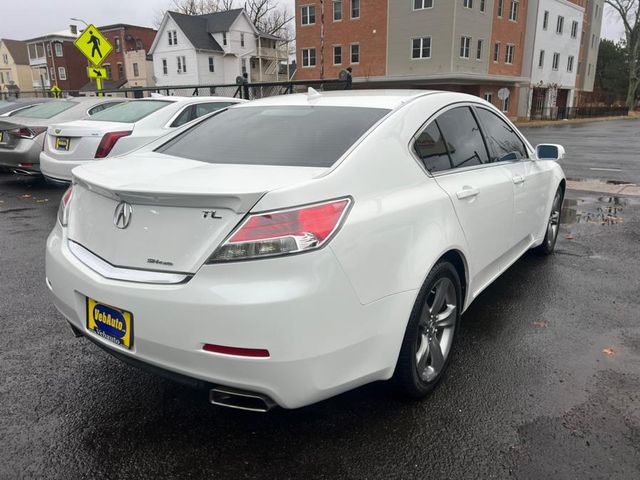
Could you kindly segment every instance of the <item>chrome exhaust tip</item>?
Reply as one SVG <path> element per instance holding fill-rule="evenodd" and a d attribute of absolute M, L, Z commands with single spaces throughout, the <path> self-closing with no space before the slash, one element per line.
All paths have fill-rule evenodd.
<path fill-rule="evenodd" d="M 214 405 L 248 411 L 266 413 L 277 405 L 272 399 L 265 395 L 259 393 L 243 391 L 225 387 L 217 387 L 210 390 L 209 395 L 209 402 Z"/>

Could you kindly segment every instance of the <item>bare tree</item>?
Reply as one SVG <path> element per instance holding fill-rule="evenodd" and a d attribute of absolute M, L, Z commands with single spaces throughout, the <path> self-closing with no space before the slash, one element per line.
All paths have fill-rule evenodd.
<path fill-rule="evenodd" d="M 627 93 L 626 103 L 629 109 L 634 109 L 636 96 L 640 85 L 640 0 L 605 0 L 605 3 L 612 7 L 621 19 L 624 26 L 625 34 L 625 52 L 627 57 L 629 69 L 629 81 Z"/>
<path fill-rule="evenodd" d="M 231 9 L 243 7 L 252 22 L 260 31 L 287 39 L 293 39 L 293 33 L 290 24 L 294 17 L 286 8 L 279 4 L 277 0 L 172 0 L 168 7 L 159 12 L 156 16 L 155 23 L 159 26 L 166 11 L 170 10 L 189 15 L 199 15 L 231 10 Z"/>

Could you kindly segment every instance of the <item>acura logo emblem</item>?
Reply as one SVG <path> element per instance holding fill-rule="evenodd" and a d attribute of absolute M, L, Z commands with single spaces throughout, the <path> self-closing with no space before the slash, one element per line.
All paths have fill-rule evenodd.
<path fill-rule="evenodd" d="M 114 214 L 113 220 L 116 227 L 120 229 L 124 229 L 128 227 L 130 222 L 132 213 L 132 209 L 131 205 L 124 201 L 119 203 L 116 207 Z"/>

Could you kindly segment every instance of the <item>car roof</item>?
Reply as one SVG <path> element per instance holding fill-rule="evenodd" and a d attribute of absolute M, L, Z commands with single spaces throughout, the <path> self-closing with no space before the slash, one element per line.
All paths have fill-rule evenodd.
<path fill-rule="evenodd" d="M 321 106 L 338 106 L 394 109 L 415 99 L 423 96 L 435 94 L 441 92 L 430 90 L 348 90 L 321 92 L 311 89 L 307 93 L 283 95 L 256 100 L 235 108 L 247 108 L 257 106 L 306 106 L 310 105 Z"/>
<path fill-rule="evenodd" d="M 197 103 L 208 102 L 234 102 L 241 103 L 247 101 L 234 97 L 212 96 L 156 96 L 154 97 L 150 97 L 139 99 L 128 99 L 131 101 L 167 101 L 176 103 L 180 102 L 184 103 L 199 102 Z"/>

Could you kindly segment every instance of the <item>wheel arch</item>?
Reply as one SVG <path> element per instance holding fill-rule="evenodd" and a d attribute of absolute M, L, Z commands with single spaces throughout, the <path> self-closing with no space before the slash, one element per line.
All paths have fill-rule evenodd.
<path fill-rule="evenodd" d="M 461 286 L 461 303 L 463 310 L 465 308 L 468 294 L 469 284 L 468 264 L 464 255 L 459 249 L 451 249 L 446 252 L 436 261 L 434 265 L 441 261 L 447 261 L 453 265 L 459 277 Z"/>

